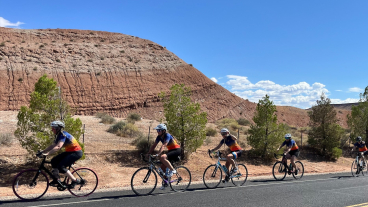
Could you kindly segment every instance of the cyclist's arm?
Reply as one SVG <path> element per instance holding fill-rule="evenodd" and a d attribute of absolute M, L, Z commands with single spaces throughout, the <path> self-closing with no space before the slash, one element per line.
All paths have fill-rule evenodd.
<path fill-rule="evenodd" d="M 64 142 L 60 141 L 48 152 L 43 154 L 45 155 L 48 156 L 46 155 L 53 154 L 61 149 L 64 144 Z"/>
<path fill-rule="evenodd" d="M 237 137 L 233 135 L 230 134 L 230 135 L 233 140 L 237 140 Z"/>
<path fill-rule="evenodd" d="M 151 154 L 154 150 L 157 145 L 156 141 L 150 148 L 149 152 L 146 154 Z"/>
<path fill-rule="evenodd" d="M 221 147 L 223 143 L 220 142 L 218 146 L 211 150 L 210 151 L 212 152 L 217 150 Z"/>
<path fill-rule="evenodd" d="M 44 150 L 40 152 L 43 153 L 43 154 L 48 152 L 53 149 L 56 145 L 55 143 L 51 145 Z"/>
<path fill-rule="evenodd" d="M 281 144 L 278 148 L 277 151 L 279 151 L 284 145 L 285 144 Z"/>

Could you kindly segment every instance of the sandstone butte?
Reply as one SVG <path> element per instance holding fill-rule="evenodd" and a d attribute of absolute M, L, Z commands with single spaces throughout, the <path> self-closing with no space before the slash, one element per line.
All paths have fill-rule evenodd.
<path fill-rule="evenodd" d="M 158 95 L 162 91 L 169 92 L 169 88 L 174 84 L 184 84 L 192 89 L 193 94 L 192 99 L 200 104 L 202 110 L 208 113 L 208 120 L 212 122 L 222 118 L 244 118 L 251 121 L 256 108 L 256 104 L 247 100 L 242 99 L 211 80 L 190 64 L 185 62 L 164 47 L 148 40 L 125 34 L 97 31 L 64 29 L 39 29 L 29 30 L 5 28 L 0 27 L 0 111 L 19 110 L 22 105 L 28 105 L 35 83 L 44 73 L 58 82 L 65 100 L 74 108 L 79 115 L 90 115 L 104 111 L 116 117 L 123 117 L 130 113 L 138 113 L 147 119 L 158 119 L 163 116 L 163 108 Z M 278 121 L 297 127 L 306 126 L 309 120 L 306 110 L 293 107 L 277 106 Z M 346 127 L 346 115 L 350 110 L 340 110 L 338 114 L 342 126 Z"/>

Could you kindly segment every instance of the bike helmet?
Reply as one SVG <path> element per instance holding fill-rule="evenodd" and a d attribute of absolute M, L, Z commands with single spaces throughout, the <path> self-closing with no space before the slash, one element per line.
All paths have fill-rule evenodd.
<path fill-rule="evenodd" d="M 357 142 L 362 141 L 362 139 L 359 135 L 357 138 L 356 136 L 356 141 L 359 141 Z"/>
<path fill-rule="evenodd" d="M 228 133 L 230 131 L 226 128 L 222 128 L 220 132 L 221 133 Z"/>
<path fill-rule="evenodd" d="M 51 123 L 51 127 L 56 128 L 65 128 L 65 124 L 63 122 L 59 121 L 54 121 Z"/>
<path fill-rule="evenodd" d="M 287 133 L 289 134 L 285 134 L 285 139 L 291 139 L 291 134 Z"/>
<path fill-rule="evenodd" d="M 156 129 L 163 130 L 167 130 L 167 126 L 164 124 L 160 124 L 158 125 L 153 129 L 155 129 L 158 130 Z"/>

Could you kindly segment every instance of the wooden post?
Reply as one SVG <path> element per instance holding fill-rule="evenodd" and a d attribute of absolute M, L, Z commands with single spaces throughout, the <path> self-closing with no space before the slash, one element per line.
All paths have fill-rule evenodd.
<path fill-rule="evenodd" d="M 150 125 L 149 127 L 148 139 L 148 143 L 149 143 L 150 133 Z"/>
<path fill-rule="evenodd" d="M 239 132 L 239 128 L 238 130 L 238 138 L 237 136 L 239 142 L 240 139 Z"/>
<path fill-rule="evenodd" d="M 84 143 L 84 138 L 85 128 L 85 124 L 83 124 L 83 145 Z"/>
<path fill-rule="evenodd" d="M 303 131 L 301 131 L 301 149 L 303 145 L 302 144 L 303 137 L 302 136 Z"/>

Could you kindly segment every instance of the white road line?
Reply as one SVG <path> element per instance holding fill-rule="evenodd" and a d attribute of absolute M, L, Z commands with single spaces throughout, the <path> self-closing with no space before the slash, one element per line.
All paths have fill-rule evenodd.
<path fill-rule="evenodd" d="M 76 202 L 63 203 L 51 204 L 42 205 L 34 206 L 28 206 L 31 207 L 39 207 L 48 206 L 52 206 L 67 205 L 80 203 L 84 203 L 97 202 L 109 200 L 112 200 L 110 199 L 101 199 L 99 200 L 84 201 Z"/>

